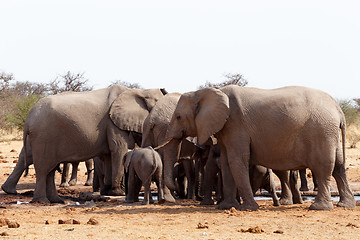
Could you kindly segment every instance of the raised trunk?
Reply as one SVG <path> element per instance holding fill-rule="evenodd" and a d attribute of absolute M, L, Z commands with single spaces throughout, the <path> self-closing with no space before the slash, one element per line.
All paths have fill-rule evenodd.
<path fill-rule="evenodd" d="M 173 173 L 173 169 L 175 164 L 178 159 L 179 151 L 181 147 L 181 140 L 175 139 L 173 139 L 169 144 L 164 147 L 164 177 L 165 183 L 168 188 L 172 190 L 177 190 L 174 182 Z"/>

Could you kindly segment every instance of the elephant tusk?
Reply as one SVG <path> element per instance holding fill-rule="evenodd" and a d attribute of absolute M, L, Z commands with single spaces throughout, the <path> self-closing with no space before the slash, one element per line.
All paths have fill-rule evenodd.
<path fill-rule="evenodd" d="M 172 138 L 163 144 L 154 148 L 154 150 L 158 150 L 162 148 L 171 142 L 174 138 Z"/>

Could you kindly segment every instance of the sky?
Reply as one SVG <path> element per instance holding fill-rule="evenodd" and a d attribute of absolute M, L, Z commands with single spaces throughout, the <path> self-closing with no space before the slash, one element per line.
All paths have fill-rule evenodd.
<path fill-rule="evenodd" d="M 0 0 L 0 72 L 13 73 L 15 80 L 47 83 L 68 71 L 75 73 L 83 73 L 95 89 L 106 87 L 113 82 L 118 80 L 140 84 L 145 88 L 164 88 L 168 91 L 182 93 L 195 90 L 207 81 L 220 82 L 225 80 L 224 74 L 233 73 L 240 73 L 249 81 L 248 86 L 269 89 L 292 85 L 306 86 L 322 90 L 339 99 L 360 97 L 360 0 L 304 0 L 300 1 L 286 0 L 223 0 L 219 1 L 189 0 L 176 1 L 168 0 L 134 0 L 130 1 L 114 0 L 42 0 Z"/>

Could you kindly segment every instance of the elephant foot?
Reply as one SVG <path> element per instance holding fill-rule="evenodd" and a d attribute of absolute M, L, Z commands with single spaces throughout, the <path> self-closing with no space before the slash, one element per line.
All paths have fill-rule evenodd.
<path fill-rule="evenodd" d="M 64 204 L 65 202 L 58 196 L 53 196 L 48 198 L 51 203 L 59 203 Z"/>
<path fill-rule="evenodd" d="M 311 204 L 309 209 L 312 210 L 331 210 L 333 209 L 333 205 L 331 201 L 315 201 L 315 202 Z"/>
<path fill-rule="evenodd" d="M 31 203 L 51 203 L 48 198 L 44 197 L 34 197 L 31 201 Z"/>
<path fill-rule="evenodd" d="M 301 195 L 300 197 L 293 199 L 293 204 L 302 204 L 303 202 L 302 197 L 301 199 Z"/>
<path fill-rule="evenodd" d="M 279 201 L 281 205 L 292 205 L 293 204 L 293 200 L 289 198 L 281 198 L 280 201 Z"/>
<path fill-rule="evenodd" d="M 69 187 L 69 184 L 66 182 L 64 182 L 60 184 L 60 187 Z"/>
<path fill-rule="evenodd" d="M 219 203 L 219 206 L 218 204 L 217 208 L 222 210 L 227 209 L 231 209 L 232 207 L 237 208 L 240 206 L 239 202 L 235 199 L 231 200 L 225 200 Z"/>
<path fill-rule="evenodd" d="M 244 203 L 240 205 L 239 209 L 242 211 L 251 210 L 251 211 L 255 211 L 259 209 L 259 205 L 254 201 L 250 201 L 252 202 L 242 202 Z"/>
<path fill-rule="evenodd" d="M 338 207 L 349 208 L 355 208 L 356 204 L 356 202 L 354 198 L 355 197 L 350 197 L 350 198 L 343 200 L 339 201 L 336 206 Z"/>
<path fill-rule="evenodd" d="M 78 180 L 74 179 L 70 181 L 69 182 L 70 187 L 71 186 L 75 186 L 77 182 L 77 181 Z"/>
<path fill-rule="evenodd" d="M 274 202 L 273 200 L 273 206 L 280 206 L 281 205 L 279 200 L 275 200 Z"/>
<path fill-rule="evenodd" d="M 109 195 L 114 196 L 124 196 L 126 195 L 124 190 L 120 188 L 113 188 L 109 193 Z"/>
<path fill-rule="evenodd" d="M 308 187 L 306 186 L 301 186 L 299 190 L 302 191 L 309 191 Z"/>
<path fill-rule="evenodd" d="M 111 190 L 112 186 L 110 185 L 104 185 L 104 187 L 100 190 L 100 194 L 103 195 L 111 195 L 110 192 L 111 194 Z"/>
<path fill-rule="evenodd" d="M 205 198 L 201 201 L 200 205 L 214 205 L 215 203 L 213 199 L 211 198 Z"/>
<path fill-rule="evenodd" d="M 10 194 L 16 195 L 17 193 L 16 188 L 12 188 L 8 187 L 4 184 L 1 186 L 1 188 L 5 193 Z"/>
<path fill-rule="evenodd" d="M 318 191 L 318 187 L 314 187 L 313 191 Z"/>
<path fill-rule="evenodd" d="M 92 186 L 92 181 L 91 180 L 87 180 L 84 185 L 87 186 Z"/>
<path fill-rule="evenodd" d="M 164 199 L 160 199 L 158 202 L 158 204 L 164 204 L 166 200 Z"/>
<path fill-rule="evenodd" d="M 171 203 L 175 203 L 176 201 L 174 197 L 170 194 L 165 194 L 164 199 L 165 197 L 165 201 Z"/>

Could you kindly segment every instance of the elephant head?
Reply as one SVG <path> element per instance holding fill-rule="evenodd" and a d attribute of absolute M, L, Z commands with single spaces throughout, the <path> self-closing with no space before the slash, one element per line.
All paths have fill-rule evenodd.
<path fill-rule="evenodd" d="M 193 137 L 197 136 L 198 144 L 204 144 L 209 138 L 211 136 L 221 130 L 229 117 L 230 113 L 229 99 L 227 95 L 218 89 L 212 88 L 205 88 L 200 90 L 183 94 L 180 98 L 169 125 L 167 133 L 167 139 L 174 139 L 169 147 L 165 148 L 164 152 L 165 166 L 164 170 L 165 182 L 168 187 L 175 190 L 175 185 L 173 181 L 172 169 L 177 159 L 176 153 L 178 153 L 179 145 L 182 139 L 189 136 Z"/>
<path fill-rule="evenodd" d="M 166 91 L 162 89 L 130 89 L 125 91 L 118 96 L 112 104 L 110 110 L 109 114 L 111 119 L 116 126 L 123 130 L 137 132 L 142 134 L 143 128 L 143 122 L 158 100 L 163 97 L 166 93 Z"/>

